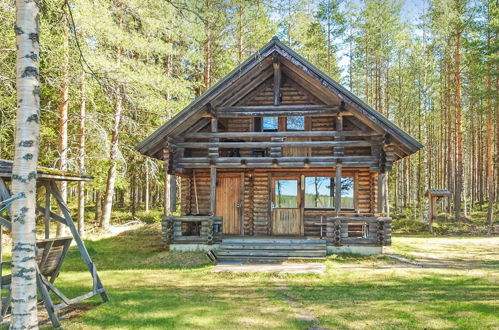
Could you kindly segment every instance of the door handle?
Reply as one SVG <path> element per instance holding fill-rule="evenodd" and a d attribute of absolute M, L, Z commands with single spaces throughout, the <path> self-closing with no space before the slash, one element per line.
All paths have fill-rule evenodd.
<path fill-rule="evenodd" d="M 239 202 L 237 205 L 236 203 L 236 208 L 241 208 L 242 206 Z"/>

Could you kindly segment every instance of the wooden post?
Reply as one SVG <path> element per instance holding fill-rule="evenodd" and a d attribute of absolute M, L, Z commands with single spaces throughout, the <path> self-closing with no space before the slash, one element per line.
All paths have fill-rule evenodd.
<path fill-rule="evenodd" d="M 433 224 L 436 217 L 436 211 L 437 197 L 430 195 L 429 198 L 429 214 L 429 229 L 433 234 Z"/>
<path fill-rule="evenodd" d="M 215 216 L 216 212 L 216 192 L 217 170 L 215 166 L 211 166 L 210 171 L 210 214 L 211 216 Z"/>
<path fill-rule="evenodd" d="M 209 157 L 214 159 L 218 157 L 219 155 L 219 148 L 217 147 L 209 147 L 208 150 L 208 155 Z M 211 132 L 213 133 L 217 133 L 218 131 L 218 120 L 216 117 L 212 117 L 214 118 L 211 118 Z M 210 138 L 209 141 L 211 142 L 215 142 L 215 143 L 219 142 L 219 138 Z"/>
<path fill-rule="evenodd" d="M 336 115 L 336 131 L 341 132 L 343 131 L 343 117 L 340 112 L 337 117 Z M 334 148 L 333 146 L 333 155 L 336 156 L 343 156 L 344 154 L 344 147 L 339 147 L 335 146 Z M 338 136 L 333 139 L 336 141 L 344 141 L 344 137 Z M 341 104 L 344 105 L 344 103 Z"/>
<path fill-rule="evenodd" d="M 168 175 L 169 185 L 169 209 L 168 211 L 169 215 L 173 215 L 174 212 L 176 212 L 176 176 L 174 175 Z"/>
<path fill-rule="evenodd" d="M 378 178 L 377 187 L 378 191 L 377 206 L 377 213 L 381 215 L 383 213 L 384 199 L 384 179 L 385 173 L 380 171 L 379 173 L 378 171 Z"/>
<path fill-rule="evenodd" d="M 273 53 L 273 60 L 274 80 L 274 105 L 280 105 L 281 101 L 281 94 L 280 90 L 281 80 L 281 71 L 279 57 L 277 53 Z"/>
<path fill-rule="evenodd" d="M 50 236 L 50 221 L 51 203 L 50 184 L 48 181 L 45 185 L 45 210 L 44 214 L 45 234 L 45 239 L 48 239 Z"/>
<path fill-rule="evenodd" d="M 163 194 L 164 200 L 164 216 L 168 216 L 169 206 L 169 197 L 170 189 L 169 185 L 170 181 L 168 172 L 169 162 L 169 156 L 168 149 L 164 147 L 163 151 L 164 171 L 164 175 L 165 177 Z"/>
<path fill-rule="evenodd" d="M 335 197 L 334 195 L 335 201 L 335 212 L 337 216 L 340 213 L 341 209 L 341 183 L 342 171 L 342 167 L 341 163 L 336 165 L 335 184 Z"/>

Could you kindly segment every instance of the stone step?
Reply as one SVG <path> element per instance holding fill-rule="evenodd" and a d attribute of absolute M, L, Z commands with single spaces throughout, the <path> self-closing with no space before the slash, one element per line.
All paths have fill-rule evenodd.
<path fill-rule="evenodd" d="M 220 247 L 221 250 L 245 250 L 243 249 L 250 250 L 323 250 L 326 248 L 326 244 L 301 244 L 303 243 L 295 244 L 287 244 L 265 243 L 227 243 L 223 242 Z"/>
<path fill-rule="evenodd" d="M 217 257 L 222 256 L 230 256 L 253 257 L 309 257 L 326 257 L 326 249 L 320 250 L 248 250 L 244 250 L 220 250 L 216 252 Z"/>

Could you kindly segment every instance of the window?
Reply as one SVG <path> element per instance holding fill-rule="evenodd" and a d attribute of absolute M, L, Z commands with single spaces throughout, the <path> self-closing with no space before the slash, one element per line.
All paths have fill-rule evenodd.
<path fill-rule="evenodd" d="M 286 130 L 291 131 L 301 131 L 305 129 L 305 118 L 302 116 L 294 116 L 292 117 L 287 117 L 286 120 Z"/>
<path fill-rule="evenodd" d="M 274 191 L 275 197 L 275 203 L 274 207 L 279 208 L 296 208 L 298 205 L 298 180 L 291 180 L 276 180 L 275 183 L 275 193 Z"/>
<path fill-rule="evenodd" d="M 277 131 L 278 129 L 278 117 L 263 117 L 262 122 L 263 131 Z"/>
<path fill-rule="evenodd" d="M 341 208 L 344 209 L 354 209 L 354 178 L 352 177 L 341 178 Z"/>
<path fill-rule="evenodd" d="M 334 209 L 335 181 L 335 177 L 305 177 L 305 208 L 329 208 Z M 341 179 L 341 209 L 354 209 L 354 177 L 345 177 Z"/>
<path fill-rule="evenodd" d="M 305 208 L 334 208 L 334 178 L 328 177 L 305 177 Z"/>
<path fill-rule="evenodd" d="M 367 238 L 368 236 L 368 228 L 367 223 L 349 223 L 348 226 L 348 237 L 359 238 Z"/>

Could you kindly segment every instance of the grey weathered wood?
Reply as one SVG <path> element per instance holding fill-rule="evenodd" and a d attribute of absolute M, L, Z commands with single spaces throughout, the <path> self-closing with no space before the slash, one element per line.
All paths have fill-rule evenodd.
<path fill-rule="evenodd" d="M 324 110 L 329 111 L 333 114 L 339 112 L 340 106 L 338 105 L 321 105 L 309 104 L 307 105 L 260 105 L 244 106 L 240 106 L 220 107 L 216 108 L 216 113 L 218 114 L 226 112 L 258 112 L 281 111 L 288 112 L 291 116 L 295 112 L 299 113 L 303 111 Z"/>
<path fill-rule="evenodd" d="M 66 220 L 65 218 L 58 215 L 50 211 L 48 213 L 50 217 L 51 218 L 56 221 L 64 225 L 67 225 Z M 37 204 L 36 211 L 43 214 L 47 213 L 45 208 Z"/>
<path fill-rule="evenodd" d="M 58 205 L 64 216 L 66 223 L 70 230 L 80 251 L 81 255 L 85 262 L 90 273 L 92 274 L 94 268 L 94 264 L 85 246 L 83 241 L 76 228 L 72 220 L 72 218 L 66 205 L 61 195 L 57 186 L 54 181 L 50 181 L 51 189 L 51 193 L 57 201 Z M 104 289 L 101 295 L 103 301 L 109 301 L 109 297 Z M 97 282 L 100 288 L 104 288 L 98 274 L 96 274 L 97 278 Z"/>
<path fill-rule="evenodd" d="M 182 142 L 177 144 L 178 147 L 185 148 L 208 148 L 212 147 L 223 148 L 254 148 L 277 147 L 292 147 L 296 148 L 323 147 L 332 147 L 336 146 L 349 147 L 368 147 L 372 145 L 371 141 L 358 140 L 356 141 L 305 141 L 273 142 L 269 141 L 253 142 Z"/>
<path fill-rule="evenodd" d="M 169 192 L 168 196 L 169 198 L 169 214 L 173 214 L 176 210 L 176 189 L 177 183 L 176 176 L 174 175 L 168 175 L 169 185 Z"/>
<path fill-rule="evenodd" d="M 210 167 L 210 215 L 214 216 L 216 213 L 216 194 L 217 174 L 217 170 L 215 166 Z"/>
<path fill-rule="evenodd" d="M 377 201 L 377 213 L 382 215 L 383 211 L 384 199 L 384 179 L 385 173 L 381 172 L 378 173 L 377 188 L 377 194 L 378 192 Z"/>
<path fill-rule="evenodd" d="M 271 132 L 219 132 L 215 133 L 207 132 L 198 132 L 185 134 L 185 138 L 211 138 L 215 137 L 222 138 L 260 138 L 283 137 L 349 137 L 353 136 L 358 137 L 367 137 L 374 136 L 381 137 L 376 132 L 353 130 L 355 131 L 339 131 L 300 131 L 299 132 L 293 131 Z"/>
<path fill-rule="evenodd" d="M 277 53 L 273 53 L 273 64 L 274 84 L 274 105 L 279 105 L 280 103 L 281 97 L 281 93 L 280 89 L 281 85 L 281 71 L 279 57 Z"/>
<path fill-rule="evenodd" d="M 340 116 L 340 115 L 336 117 L 336 131 L 341 132 L 343 131 L 343 116 Z M 333 154 L 336 156 L 343 156 L 344 154 L 344 147 L 339 146 L 335 146 L 333 149 Z M 344 138 L 340 136 L 336 136 L 338 137 L 335 137 L 335 141 L 342 141 L 345 139 Z"/>
<path fill-rule="evenodd" d="M 55 310 L 53 302 L 48 291 L 46 287 L 43 283 L 41 279 L 41 275 L 39 271 L 37 273 L 37 286 L 40 293 L 42 297 L 44 305 L 46 309 L 52 324 L 55 327 L 60 327 L 60 322 Z"/>
<path fill-rule="evenodd" d="M 45 237 L 47 240 L 50 236 L 50 219 L 51 205 L 50 188 L 50 184 L 47 182 L 45 185 L 45 206 L 44 217 L 45 233 Z"/>
<path fill-rule="evenodd" d="M 341 211 L 341 183 L 342 171 L 342 167 L 341 163 L 336 165 L 335 184 L 335 213 L 338 215 Z"/>

